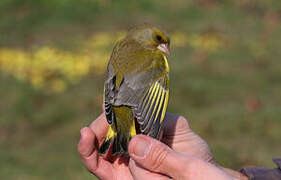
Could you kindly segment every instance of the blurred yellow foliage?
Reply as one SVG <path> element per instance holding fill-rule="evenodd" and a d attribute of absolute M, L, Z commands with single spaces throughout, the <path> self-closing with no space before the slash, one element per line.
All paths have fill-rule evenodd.
<path fill-rule="evenodd" d="M 223 42 L 223 38 L 217 33 L 209 33 L 210 32 L 206 33 L 198 34 L 191 35 L 189 42 L 190 44 L 193 48 L 208 52 L 213 52 L 220 48 L 221 47 Z"/>
<path fill-rule="evenodd" d="M 120 32 L 112 33 L 99 32 L 94 34 L 87 40 L 83 44 L 79 50 L 75 52 L 70 52 L 55 48 L 46 46 L 41 47 L 34 50 L 24 50 L 5 48 L 0 49 L 0 71 L 1 71 L 7 74 L 11 74 L 19 80 L 30 82 L 35 88 L 41 88 L 50 89 L 56 92 L 62 92 L 66 89 L 68 84 L 72 84 L 79 81 L 82 77 L 86 76 L 89 72 L 93 72 L 96 74 L 104 73 L 107 62 L 110 56 L 110 52 L 114 44 L 121 38 L 125 36 L 125 32 L 121 31 Z M 185 33 L 177 32 L 172 35 L 172 43 L 173 47 L 183 47 L 189 44 L 190 45 L 195 48 L 199 48 L 213 51 L 220 47 L 220 43 L 217 37 L 201 35 L 192 35 L 189 39 Z"/>
<path fill-rule="evenodd" d="M 181 32 L 177 32 L 173 33 L 171 37 L 172 37 L 172 46 L 178 47 L 182 47 L 186 46 L 188 42 L 188 38 L 187 35 Z"/>
<path fill-rule="evenodd" d="M 17 79 L 29 82 L 36 88 L 46 88 L 58 92 L 62 92 L 66 89 L 67 85 L 78 81 L 92 70 L 96 74 L 103 73 L 105 70 L 106 63 L 110 55 L 109 49 L 117 40 L 121 34 L 119 33 L 96 33 L 85 42 L 84 42 L 82 47 L 76 52 L 70 52 L 55 48 L 46 46 L 41 47 L 35 50 L 22 50 L 7 48 L 0 49 L 0 70 L 5 73 L 14 75 Z"/>

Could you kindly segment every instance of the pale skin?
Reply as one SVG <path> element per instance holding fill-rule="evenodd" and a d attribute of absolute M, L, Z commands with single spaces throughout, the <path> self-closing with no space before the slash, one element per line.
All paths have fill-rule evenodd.
<path fill-rule="evenodd" d="M 102 114 L 88 127 L 81 128 L 81 138 L 78 145 L 78 151 L 85 166 L 89 171 L 98 177 L 103 180 L 129 180 L 134 179 L 138 180 L 149 179 L 164 180 L 169 179 L 184 180 L 217 179 L 215 180 L 248 179 L 246 176 L 236 171 L 221 167 L 214 160 L 214 158 L 206 142 L 191 130 L 187 120 L 184 117 L 168 113 L 167 112 L 164 121 L 161 141 L 159 141 L 143 135 L 138 135 L 133 138 L 129 145 L 129 156 L 115 157 L 110 157 L 108 154 L 106 157 L 98 155 L 98 147 L 102 142 L 106 134 L 108 127 L 104 114 Z"/>

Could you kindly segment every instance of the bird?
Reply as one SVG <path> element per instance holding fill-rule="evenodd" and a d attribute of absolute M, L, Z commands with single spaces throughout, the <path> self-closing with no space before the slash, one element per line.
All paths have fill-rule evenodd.
<path fill-rule="evenodd" d="M 170 39 L 168 34 L 155 25 L 147 24 L 142 24 L 129 30 L 127 34 L 124 38 L 117 42 L 113 49 L 112 53 L 107 66 L 104 88 L 104 105 L 106 120 L 109 126 L 106 136 L 99 149 L 99 154 L 106 154 L 117 155 L 128 154 L 128 145 L 131 138 L 138 134 L 143 134 L 158 139 L 161 130 L 161 126 L 166 112 L 169 94 L 169 72 L 170 70 L 167 58 L 170 54 Z"/>

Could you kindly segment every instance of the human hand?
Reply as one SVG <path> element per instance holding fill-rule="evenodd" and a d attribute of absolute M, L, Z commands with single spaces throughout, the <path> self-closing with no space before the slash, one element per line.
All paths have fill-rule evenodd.
<path fill-rule="evenodd" d="M 138 135 L 132 139 L 129 145 L 129 153 L 131 158 L 130 160 L 129 167 L 134 179 L 138 180 L 147 179 L 159 179 L 163 180 L 174 179 L 179 180 L 183 179 L 188 180 L 201 180 L 205 179 L 228 180 L 233 179 L 233 177 L 214 165 L 202 159 L 195 156 L 187 155 L 177 152 L 173 150 L 166 145 L 158 141 L 147 136 L 142 135 Z"/>
<path fill-rule="evenodd" d="M 99 155 L 98 152 L 99 145 L 101 145 L 106 135 L 109 126 L 106 120 L 105 114 L 103 113 L 88 127 L 82 128 L 80 132 L 81 134 L 81 138 L 78 144 L 78 151 L 83 162 L 86 168 L 92 173 L 101 179 L 106 180 L 111 180 L 113 179 L 118 180 L 120 179 L 125 180 L 129 180 L 133 179 L 128 166 L 129 158 L 124 156 L 118 157 L 113 158 L 108 156 L 104 157 Z"/>
<path fill-rule="evenodd" d="M 165 143 L 167 145 L 175 151 L 181 153 L 185 155 L 195 156 L 206 161 L 211 163 L 215 163 L 213 155 L 210 150 L 209 146 L 208 145 L 200 136 L 193 132 L 188 122 L 184 117 L 177 115 L 169 113 L 166 113 L 165 120 L 163 121 L 163 125 L 162 132 L 163 130 L 163 135 L 161 138 L 161 142 Z"/>
<path fill-rule="evenodd" d="M 167 113 L 163 125 L 163 135 L 161 139 L 162 143 L 156 140 L 146 136 L 140 135 L 137 136 L 132 139 L 129 146 L 130 160 L 129 166 L 134 179 L 152 179 L 170 179 L 170 177 L 174 179 L 231 179 L 230 175 L 227 174 L 213 164 L 215 164 L 214 158 L 206 142 L 191 130 L 187 120 L 184 117 Z M 142 157 L 134 154 L 146 152 Z M 169 177 L 161 175 L 163 174 L 168 175 Z"/>
<path fill-rule="evenodd" d="M 194 174 L 200 175 L 205 174 L 209 179 L 210 175 L 206 172 L 213 172 L 218 178 L 219 174 L 224 178 L 229 178 L 227 174 L 220 169 L 213 165 L 214 161 L 213 156 L 206 142 L 203 140 L 191 130 L 187 122 L 183 117 L 166 113 L 163 125 L 163 136 L 161 140 L 168 145 L 166 146 L 158 141 L 145 136 L 139 135 L 133 138 L 129 146 L 129 150 L 131 158 L 129 162 L 129 158 L 124 156 L 112 158 L 108 156 L 104 157 L 98 155 L 97 151 L 106 134 L 108 126 L 106 122 L 104 114 L 99 117 L 88 127 L 81 129 L 81 138 L 78 146 L 78 150 L 83 161 L 87 169 L 101 179 L 131 179 L 135 178 L 146 179 L 168 179 L 168 176 L 163 176 L 162 174 L 168 175 L 176 179 L 182 179 L 186 175 L 191 175 L 185 178 L 192 178 Z M 134 154 L 134 148 L 137 148 L 142 139 L 147 139 L 153 144 L 147 156 L 151 158 L 142 158 L 142 160 L 138 159 Z M 174 170 L 168 166 L 168 173 L 156 168 L 164 167 L 165 170 L 166 165 L 174 166 Z M 146 165 L 151 163 L 155 165 L 149 167 Z M 193 169 L 190 171 L 184 170 L 183 168 Z M 182 167 L 176 166 L 181 163 Z M 172 158 L 165 157 L 171 155 Z M 155 144 L 157 148 L 153 148 Z M 177 176 L 172 175 L 177 173 Z M 175 160 L 173 161 L 169 162 L 169 160 Z M 172 149 L 169 148 L 169 145 Z"/>

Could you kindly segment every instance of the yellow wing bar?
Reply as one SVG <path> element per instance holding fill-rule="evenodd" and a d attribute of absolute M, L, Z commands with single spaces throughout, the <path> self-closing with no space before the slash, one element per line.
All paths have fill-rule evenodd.
<path fill-rule="evenodd" d="M 152 131 L 158 131 L 161 124 L 163 120 L 164 119 L 168 101 L 169 91 L 170 90 L 165 90 L 159 82 L 155 82 L 147 91 L 142 101 L 143 102 L 139 104 L 137 111 L 136 109 L 136 116 L 137 120 L 140 125 L 140 132 L 144 134 L 150 134 L 152 129 Z M 152 134 L 156 134 L 159 132 L 155 132 Z"/>

